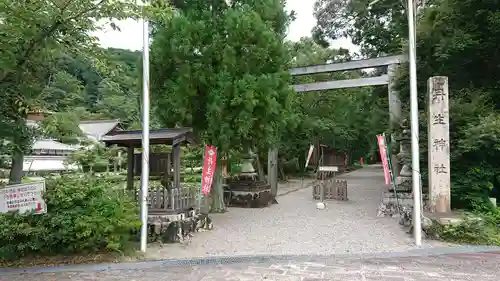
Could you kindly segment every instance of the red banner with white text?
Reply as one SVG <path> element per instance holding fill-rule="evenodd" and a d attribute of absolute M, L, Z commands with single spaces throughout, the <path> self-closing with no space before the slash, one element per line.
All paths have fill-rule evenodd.
<path fill-rule="evenodd" d="M 210 192 L 213 179 L 216 167 L 216 148 L 212 146 L 206 145 L 205 149 L 203 166 L 202 175 L 202 194 L 207 196 Z"/>
<path fill-rule="evenodd" d="M 388 160 L 387 156 L 386 147 L 385 137 L 382 135 L 377 135 L 377 137 L 379 148 L 381 158 L 384 171 L 385 184 L 391 184 L 391 177 L 390 173 Z"/>

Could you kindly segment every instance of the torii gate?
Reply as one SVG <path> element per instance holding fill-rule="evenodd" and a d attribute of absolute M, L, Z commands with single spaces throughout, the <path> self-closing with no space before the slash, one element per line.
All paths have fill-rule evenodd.
<path fill-rule="evenodd" d="M 394 75 L 396 66 L 407 61 L 407 55 L 396 55 L 394 56 L 386 56 L 377 58 L 357 60 L 346 62 L 315 65 L 293 68 L 288 71 L 294 76 L 298 76 L 322 73 L 327 73 L 350 70 L 356 70 L 384 66 L 388 66 L 388 73 L 375 77 L 341 80 L 294 85 L 295 89 L 297 93 L 325 90 L 358 87 L 384 85 L 388 85 L 389 113 L 390 124 L 393 129 L 401 117 L 401 103 L 399 93 L 394 90 Z M 273 196 L 277 195 L 277 184 L 278 172 L 277 167 L 278 153 L 278 149 L 270 149 L 268 155 L 268 178 Z M 395 177 L 399 176 L 400 168 L 394 154 L 391 162 L 393 163 Z"/>

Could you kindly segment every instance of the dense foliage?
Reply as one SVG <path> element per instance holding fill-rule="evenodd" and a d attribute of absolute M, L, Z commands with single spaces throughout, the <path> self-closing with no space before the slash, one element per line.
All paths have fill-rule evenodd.
<path fill-rule="evenodd" d="M 500 144 L 497 136 L 500 131 L 499 79 L 494 73 L 498 73 L 500 62 L 497 47 L 500 36 L 500 2 L 481 0 L 468 1 L 452 0 L 432 0 L 423 8 L 419 8 L 417 32 L 417 43 L 420 121 L 420 136 L 422 167 L 425 184 L 427 171 L 427 117 L 425 113 L 427 104 L 427 79 L 432 76 L 448 76 L 450 93 L 450 120 L 452 195 L 452 207 L 473 210 L 484 219 L 480 222 L 472 220 L 458 227 L 450 227 L 440 230 L 441 237 L 460 242 L 487 243 L 498 244 L 500 235 L 498 228 L 498 209 L 492 209 L 488 197 L 496 196 L 499 200 L 499 193 L 492 190 L 500 188 L 500 172 L 497 162 Z M 401 53 L 406 52 L 407 25 L 405 9 L 400 1 L 381 0 L 369 7 L 370 0 L 345 1 L 341 0 L 317 0 L 315 8 L 318 24 L 315 30 L 315 39 L 320 43 L 346 35 L 352 36 L 353 42 L 360 45 L 363 54 L 370 56 Z M 403 105 L 409 105 L 407 64 L 400 68 L 399 89 L 401 93 Z M 405 107 L 407 114 L 409 108 Z"/>
<path fill-rule="evenodd" d="M 500 1 L 471 1 L 441 0 L 437 6 L 427 8 L 418 29 L 419 64 L 418 68 L 422 84 L 426 81 L 425 77 L 440 75 L 449 76 L 451 107 L 451 136 L 453 196 L 453 202 L 455 207 L 474 207 L 475 205 L 487 203 L 493 184 L 498 188 L 500 173 L 498 166 L 499 148 L 498 134 L 500 126 L 499 78 L 493 74 L 499 71 L 500 59 L 496 46 L 500 36 Z M 421 91 L 423 99 L 425 91 Z"/>
<path fill-rule="evenodd" d="M 289 55 L 283 42 L 285 35 L 288 18 L 281 0 L 265 1 L 233 1 L 229 7 L 224 0 L 210 1 L 197 0 L 185 5 L 180 5 L 177 15 L 166 21 L 157 21 L 154 26 L 151 65 L 153 97 L 156 105 L 156 111 L 162 123 L 170 127 L 178 125 L 193 127 L 206 142 L 216 146 L 222 152 L 227 152 L 231 149 L 273 146 L 280 138 L 282 129 L 288 125 L 292 95 L 290 87 L 290 76 L 286 71 Z"/>
<path fill-rule="evenodd" d="M 80 168 L 82 172 L 101 172 L 110 171 L 110 166 L 112 166 L 114 172 L 116 172 L 125 165 L 127 159 L 120 154 L 120 151 L 125 152 L 124 150 L 119 148 L 115 146 L 110 147 L 106 147 L 99 143 L 92 143 L 88 146 L 83 146 L 77 151 L 70 155 L 67 164 L 71 164 L 76 165 Z"/>
<path fill-rule="evenodd" d="M 115 188 L 117 184 L 102 178 L 98 178 L 90 176 L 80 176 L 74 177 L 65 176 L 55 179 L 48 179 L 46 183 L 46 190 L 44 197 L 49 213 L 37 215 L 22 215 L 14 213 L 0 214 L 0 259 L 10 259 L 35 254 L 63 254 L 102 251 L 120 251 L 125 249 L 129 244 L 132 235 L 140 225 L 137 206 L 124 192 Z"/>
<path fill-rule="evenodd" d="M 125 127 L 139 124 L 139 97 L 140 90 L 137 77 L 141 75 L 138 68 L 141 56 L 139 52 L 111 48 L 102 50 L 102 58 L 106 65 L 105 70 L 99 70 L 92 61 L 85 58 L 66 56 L 58 59 L 58 71 L 51 78 L 48 85 L 44 90 L 42 98 L 47 109 L 58 112 L 75 111 L 79 119 L 120 119 Z"/>
<path fill-rule="evenodd" d="M 70 110 L 69 106 L 77 105 L 83 102 L 98 102 L 91 99 L 86 100 L 81 97 L 83 86 L 71 73 L 71 60 L 81 58 L 92 63 L 98 69 L 110 74 L 103 61 L 103 55 L 92 33 L 100 28 L 99 23 L 139 16 L 136 0 L 86 1 L 75 0 L 61 1 L 38 1 L 0 0 L 0 32 L 2 39 L 0 46 L 0 89 L 2 96 L 0 107 L 0 134 L 2 141 L 3 151 L 12 156 L 12 165 L 10 177 L 10 183 L 19 183 L 21 179 L 23 160 L 23 154 L 28 152 L 35 136 L 25 121 L 28 112 L 35 110 Z M 103 83 L 102 87 L 112 88 L 109 83 Z"/>
<path fill-rule="evenodd" d="M 466 216 L 463 222 L 457 225 L 444 225 L 434 224 L 427 232 L 431 237 L 461 244 L 493 245 L 500 245 L 500 232 L 499 228 L 500 224 L 500 213 L 499 208 L 495 209 L 487 208 L 488 209 L 476 210 L 476 214 Z"/>
<path fill-rule="evenodd" d="M 286 70 L 290 59 L 284 41 L 289 16 L 284 10 L 284 0 L 260 0 L 256 1 L 240 0 L 231 1 L 229 5 L 223 0 L 206 1 L 202 0 L 188 2 L 178 1 L 176 15 L 167 20 L 157 20 L 154 25 L 151 61 L 152 91 L 157 114 L 162 124 L 168 127 L 179 126 L 192 127 L 202 141 L 217 147 L 219 156 L 226 155 L 231 150 L 247 152 L 249 149 L 273 147 L 280 141 L 285 127 L 294 126 L 292 108 L 293 92 L 290 86 L 290 75 Z M 216 180 L 215 195 L 222 199 L 220 181 Z M 223 203 L 219 202 L 214 209 L 223 209 Z"/>
<path fill-rule="evenodd" d="M 405 9 L 406 1 L 390 0 L 381 0 L 377 1 L 369 0 L 315 0 L 314 13 L 317 20 L 317 24 L 313 31 L 313 38 L 319 43 L 325 46 L 329 45 L 330 40 L 334 40 L 344 37 L 350 37 L 353 43 L 361 47 L 361 52 L 363 56 L 373 57 L 384 54 L 388 55 L 393 54 L 398 54 L 402 52 L 401 48 L 406 40 L 408 33 L 407 19 Z M 426 0 L 427 4 L 432 4 L 432 0 Z"/>

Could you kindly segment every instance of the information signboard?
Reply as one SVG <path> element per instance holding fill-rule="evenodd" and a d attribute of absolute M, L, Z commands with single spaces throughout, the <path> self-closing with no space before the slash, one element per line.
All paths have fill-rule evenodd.
<path fill-rule="evenodd" d="M 35 182 L 22 184 L 12 185 L 0 189 L 0 212 L 4 213 L 16 211 L 20 213 L 33 212 L 37 214 L 46 213 L 46 205 L 43 199 L 43 193 L 45 190 L 45 181 Z"/>

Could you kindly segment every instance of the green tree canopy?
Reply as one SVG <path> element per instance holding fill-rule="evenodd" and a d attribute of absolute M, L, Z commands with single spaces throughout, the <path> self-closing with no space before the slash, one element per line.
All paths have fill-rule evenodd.
<path fill-rule="evenodd" d="M 328 46 L 328 41 L 346 37 L 350 38 L 354 44 L 360 46 L 362 54 L 370 57 L 385 54 L 398 54 L 402 52 L 401 48 L 407 37 L 408 31 L 407 19 L 405 9 L 406 2 L 397 0 L 380 0 L 372 5 L 373 0 L 317 0 L 314 5 L 314 13 L 317 20 L 317 24 L 313 31 L 313 36 L 317 42 Z M 429 4 L 433 1 L 425 1 Z"/>
<path fill-rule="evenodd" d="M 107 21 L 111 19 L 122 19 L 138 15 L 136 1 L 132 0 L 83 0 L 52 1 L 42 0 L 38 1 L 0 0 L 0 33 L 2 37 L 0 44 L 0 90 L 2 97 L 0 104 L 0 131 L 2 139 L 14 144 L 12 151 L 13 158 L 10 182 L 15 183 L 21 182 L 22 156 L 28 149 L 33 139 L 33 135 L 29 133 L 25 120 L 27 112 L 33 109 L 44 109 L 44 103 L 53 101 L 57 99 L 56 107 L 64 107 L 69 104 L 66 95 L 77 96 L 81 89 L 76 81 L 58 69 L 59 59 L 65 56 L 75 57 L 80 56 L 89 59 L 98 68 L 102 68 L 103 65 L 98 58 L 100 49 L 91 33 L 99 29 L 98 22 L 102 20 Z M 47 97 L 48 92 L 52 93 L 54 97 Z M 64 98 L 58 100 L 57 96 Z"/>
<path fill-rule="evenodd" d="M 215 145 L 220 151 L 227 152 L 232 149 L 273 146 L 280 140 L 283 129 L 290 125 L 293 92 L 290 86 L 290 76 L 286 69 L 290 59 L 284 41 L 289 16 L 284 10 L 284 0 L 260 0 L 256 1 L 236 0 L 229 7 L 224 0 L 207 1 L 203 0 L 197 0 L 178 5 L 177 13 L 171 20 L 155 22 L 154 27 L 151 60 L 152 90 L 156 113 L 163 124 L 167 126 L 192 126 L 206 142 Z"/>

